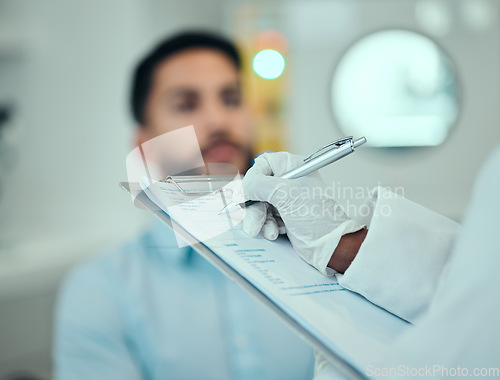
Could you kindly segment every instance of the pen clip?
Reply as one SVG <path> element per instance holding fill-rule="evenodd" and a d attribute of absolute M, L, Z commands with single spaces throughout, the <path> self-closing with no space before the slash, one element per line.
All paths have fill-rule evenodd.
<path fill-rule="evenodd" d="M 326 151 L 330 150 L 331 149 L 336 149 L 342 146 L 348 142 L 352 142 L 353 138 L 353 136 L 349 136 L 332 142 L 324 146 L 304 159 L 304 162 L 307 162 L 318 156 Z"/>

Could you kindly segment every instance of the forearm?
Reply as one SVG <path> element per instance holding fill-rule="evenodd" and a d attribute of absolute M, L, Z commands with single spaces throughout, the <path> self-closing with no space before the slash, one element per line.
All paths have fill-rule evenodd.
<path fill-rule="evenodd" d="M 368 231 L 367 229 L 363 229 L 356 232 L 344 235 L 341 239 L 338 245 L 334 251 L 329 262 L 328 267 L 332 268 L 338 272 L 343 274 L 347 269 L 350 265 L 356 256 L 363 242 L 366 237 Z"/>

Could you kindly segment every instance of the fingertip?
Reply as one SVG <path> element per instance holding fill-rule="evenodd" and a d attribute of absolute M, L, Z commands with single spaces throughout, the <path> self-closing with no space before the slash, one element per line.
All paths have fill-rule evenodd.
<path fill-rule="evenodd" d="M 268 216 L 262 228 L 262 233 L 265 238 L 269 240 L 274 240 L 278 237 L 279 233 L 279 228 L 276 222 L 272 216 L 269 208 L 268 210 Z"/>
<path fill-rule="evenodd" d="M 264 232 L 263 233 L 265 238 L 272 241 L 276 240 L 279 234 L 279 231 L 276 229 L 266 228 Z"/>
<path fill-rule="evenodd" d="M 253 226 L 249 226 L 244 223 L 243 226 L 243 232 L 250 237 L 254 238 L 255 237 L 258 235 L 260 231 L 258 229 Z"/>

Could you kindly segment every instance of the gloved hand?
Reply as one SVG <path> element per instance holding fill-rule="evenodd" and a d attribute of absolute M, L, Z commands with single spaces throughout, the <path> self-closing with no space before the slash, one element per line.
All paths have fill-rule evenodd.
<path fill-rule="evenodd" d="M 254 165 L 246 174 L 242 182 L 246 200 L 262 201 L 248 207 L 243 221 L 243 229 L 248 235 L 255 237 L 261 232 L 264 237 L 270 240 L 276 239 L 279 234 L 286 232 L 295 250 L 300 257 L 326 275 L 331 275 L 336 272 L 327 266 L 331 257 L 341 238 L 345 234 L 357 231 L 364 227 L 348 217 L 341 208 L 334 200 L 327 197 L 325 193 L 325 184 L 318 172 L 312 173 L 304 177 L 296 179 L 284 179 L 279 176 L 303 164 L 302 157 L 283 152 L 277 153 L 264 153 L 257 158 Z"/>

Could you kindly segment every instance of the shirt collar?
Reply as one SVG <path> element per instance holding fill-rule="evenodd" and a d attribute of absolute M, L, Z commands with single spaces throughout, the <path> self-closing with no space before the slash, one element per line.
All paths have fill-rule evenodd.
<path fill-rule="evenodd" d="M 198 256 L 191 246 L 179 247 L 175 234 L 169 227 L 159 220 L 155 220 L 149 231 L 150 233 L 151 244 L 159 248 L 163 252 L 168 255 L 168 258 L 183 262 L 187 265 L 191 265 L 197 256 Z"/>

